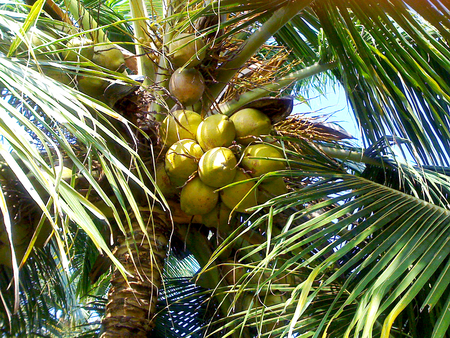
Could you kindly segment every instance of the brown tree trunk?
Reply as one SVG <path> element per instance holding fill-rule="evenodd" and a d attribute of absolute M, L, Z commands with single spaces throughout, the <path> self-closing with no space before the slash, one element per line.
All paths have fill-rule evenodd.
<path fill-rule="evenodd" d="M 158 295 L 158 291 L 161 285 L 161 276 L 167 251 L 167 243 L 169 224 L 165 213 L 158 210 L 140 212 L 147 223 L 147 229 L 148 237 L 144 234 L 136 220 L 132 219 L 133 230 L 127 233 L 127 242 L 124 236 L 118 238 L 118 248 L 115 255 L 125 268 L 132 275 L 126 280 L 119 271 L 115 270 L 111 280 L 111 287 L 108 294 L 108 302 L 106 308 L 106 313 L 102 323 L 104 331 L 100 338 L 134 337 L 133 338 L 149 337 L 154 325 L 153 319 Z"/>

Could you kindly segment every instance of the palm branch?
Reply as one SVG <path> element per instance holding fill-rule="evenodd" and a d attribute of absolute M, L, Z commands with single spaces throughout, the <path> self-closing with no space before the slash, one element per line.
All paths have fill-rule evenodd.
<path fill-rule="evenodd" d="M 99 229 L 114 221 L 123 234 L 144 230 L 149 207 L 140 208 L 137 200 L 160 200 L 162 208 L 169 207 L 153 183 L 151 173 L 158 149 L 152 135 L 159 116 L 143 123 L 124 106 L 159 112 L 171 105 L 164 84 L 171 70 L 163 48 L 177 31 L 195 29 L 206 37 L 210 55 L 202 68 L 209 82 L 200 109 L 204 114 L 212 110 L 228 114 L 263 96 L 277 96 L 284 91 L 300 96 L 309 77 L 325 73 L 343 84 L 364 133 L 365 152 L 337 141 L 333 132 L 324 135 L 324 128 L 295 118 L 277 129 L 279 142 L 289 161 L 290 169 L 269 175 L 285 177 L 292 190 L 259 206 L 251 217 L 239 215 L 240 226 L 231 233 L 216 234 L 212 241 L 201 229 L 177 227 L 176 236 L 190 249 L 218 287 L 213 296 L 219 301 L 218 315 L 232 318 L 231 324 L 219 319 L 208 332 L 239 336 L 294 334 L 315 337 L 327 332 L 333 336 L 360 335 L 364 337 L 398 335 L 421 336 L 421 329 L 410 323 L 419 322 L 434 328 L 433 337 L 445 336 L 448 324 L 446 292 L 447 180 L 448 87 L 447 9 L 439 2 L 428 2 L 423 7 L 408 1 L 368 3 L 320 1 L 271 1 L 172 2 L 166 18 L 155 1 L 149 8 L 155 26 L 145 26 L 145 4 L 132 1 L 130 10 L 117 15 L 103 6 L 91 8 L 68 3 L 67 9 L 79 23 L 79 29 L 38 16 L 41 3 L 35 2 L 30 13 L 21 5 L 5 5 L 1 24 L 6 40 L 0 76 L 4 91 L 3 110 L 19 123 L 17 127 L 2 119 L 2 133 L 14 152 L 2 149 L 6 181 L 17 176 L 22 190 L 35 207 L 39 230 L 46 218 L 52 225 L 61 263 L 68 267 L 70 247 L 77 250 L 78 232 L 71 229 L 75 224 L 86 232 L 94 244 L 115 259 Z M 137 53 L 151 56 L 140 60 L 137 69 L 148 77 L 143 81 L 149 95 L 139 106 L 129 99 L 109 101 L 106 90 L 95 99 L 41 75 L 48 68 L 74 76 L 81 71 L 88 77 L 130 86 L 139 85 L 127 76 L 95 66 L 92 62 L 76 63 L 60 61 L 56 51 L 64 49 L 64 42 L 88 29 L 96 43 L 125 42 L 124 47 L 132 47 L 130 24 L 121 19 L 132 14 Z M 235 264 L 218 257 L 230 250 L 244 275 L 239 281 L 227 282 L 221 267 Z M 9 208 L 16 195 L 10 193 L 2 203 L 5 230 L 11 236 L 11 221 L 17 218 L 18 210 Z M 397 143 L 414 157 L 416 166 L 402 164 L 392 150 Z M 34 24 L 47 44 L 32 47 L 27 33 Z M 54 164 L 68 164 L 75 176 L 68 182 L 61 178 L 63 171 L 53 170 Z M 12 261 L 18 310 L 18 264 Z M 268 296 L 278 296 L 280 304 L 265 306 Z M 239 308 L 239 299 L 253 299 L 247 308 Z M 89 195 L 80 194 L 80 184 L 87 182 Z M 80 264 L 80 280 L 86 280 L 87 270 Z M 196 239 L 201 240 L 204 253 L 195 248 Z M 420 310 L 429 305 L 432 309 L 429 315 Z M 272 295 L 272 284 L 282 291 Z M 118 113 L 106 105 L 116 103 Z M 366 165 L 354 164 L 358 156 Z M 129 249 L 133 241 L 120 242 Z M 138 126 L 138 137 L 129 132 Z M 297 128 L 302 123 L 310 126 L 302 130 Z M 288 65 L 278 70 L 276 64 Z M 14 55 L 28 58 L 10 59 Z M 28 46 L 21 50 L 22 41 Z M 258 64 L 263 72 L 254 69 Z"/>

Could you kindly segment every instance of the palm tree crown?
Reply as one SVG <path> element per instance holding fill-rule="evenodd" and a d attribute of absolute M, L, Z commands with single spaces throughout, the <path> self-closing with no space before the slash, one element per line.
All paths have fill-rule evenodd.
<path fill-rule="evenodd" d="M 299 337 L 447 337 L 450 323 L 448 285 L 450 218 L 449 206 L 450 88 L 449 7 L 441 1 L 386 0 L 363 2 L 355 0 L 177 1 L 34 1 L 1 3 L 0 15 L 0 85 L 2 92 L 0 123 L 0 184 L 2 221 L 0 231 L 0 283 L 2 336 L 57 336 L 146 337 L 150 336 Z M 317 119 L 292 113 L 294 104 L 325 83 L 342 84 L 362 134 L 363 149 L 353 145 L 347 133 Z M 250 116 L 238 117 L 243 110 L 261 114 L 258 126 L 247 132 Z"/>

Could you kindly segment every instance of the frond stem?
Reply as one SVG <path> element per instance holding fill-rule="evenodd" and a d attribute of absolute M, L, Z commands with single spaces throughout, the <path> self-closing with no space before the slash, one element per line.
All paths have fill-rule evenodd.
<path fill-rule="evenodd" d="M 216 79 L 217 83 L 211 87 L 210 94 L 213 99 L 217 99 L 229 81 L 234 75 L 239 68 L 243 66 L 256 51 L 271 37 L 290 20 L 308 5 L 312 0 L 295 0 L 289 2 L 287 5 L 279 9 L 256 31 L 249 38 L 242 47 L 240 51 L 235 58 L 224 64 L 220 67 L 218 75 Z"/>
<path fill-rule="evenodd" d="M 218 109 L 221 113 L 229 116 L 246 104 L 259 98 L 270 95 L 270 94 L 281 90 L 295 82 L 301 80 L 337 67 L 338 63 L 336 62 L 332 62 L 324 64 L 317 63 L 311 66 L 294 72 L 280 79 L 275 83 L 268 84 L 259 88 L 256 88 L 241 95 L 236 99 L 220 104 Z"/>
<path fill-rule="evenodd" d="M 135 36 L 139 42 L 143 41 L 147 41 L 150 34 L 147 27 L 148 13 L 145 4 L 143 0 L 130 0 L 130 6 L 131 14 L 133 18 L 142 18 L 142 20 L 133 21 Z M 154 80 L 155 75 L 155 71 L 154 66 L 151 60 L 146 56 L 143 48 L 141 43 L 137 43 L 135 49 L 136 47 L 136 53 L 139 57 L 137 61 L 138 73 L 144 76 L 144 86 L 149 84 L 151 80 Z"/>

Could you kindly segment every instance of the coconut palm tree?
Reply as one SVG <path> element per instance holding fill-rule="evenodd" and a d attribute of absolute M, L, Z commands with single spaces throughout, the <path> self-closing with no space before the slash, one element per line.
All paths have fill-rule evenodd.
<path fill-rule="evenodd" d="M 209 317 L 188 329 L 207 335 L 242 337 L 265 336 L 334 337 L 371 336 L 446 337 L 450 321 L 448 291 L 448 208 L 449 84 L 449 9 L 440 1 L 383 1 L 363 3 L 355 0 L 339 1 L 179 1 L 81 2 L 69 1 L 59 4 L 46 0 L 2 4 L 0 75 L 2 91 L 1 143 L 2 278 L 1 283 L 3 334 L 58 336 L 84 326 L 84 335 L 99 333 L 89 327 L 103 313 L 101 337 L 149 337 L 156 323 L 158 297 L 175 306 L 185 300 L 206 303 Z M 167 154 L 167 116 L 175 116 L 173 128 L 180 134 L 187 128 L 177 110 L 196 110 L 203 117 L 219 113 L 229 117 L 246 107 L 263 111 L 271 127 L 269 136 L 257 139 L 280 151 L 283 167 L 246 180 L 253 188 L 246 195 L 265 190 L 266 196 L 244 210 L 237 206 L 220 227 L 220 211 L 214 215 L 216 226 L 207 228 L 205 218 L 187 214 L 177 194 L 171 197 L 156 170 Z M 286 96 L 306 97 L 310 88 L 323 86 L 319 80 L 342 84 L 361 128 L 363 149 L 346 141 L 348 134 L 325 123 L 303 116 L 291 116 L 293 100 Z M 186 249 L 202 267 L 194 282 L 206 289 L 187 292 L 192 285 L 183 281 L 172 295 L 161 279 L 168 252 L 180 252 Z M 183 74 L 199 82 L 199 100 L 186 98 L 173 74 Z M 190 45 L 195 52 L 179 61 L 179 54 Z M 238 154 L 245 140 L 239 139 L 230 146 Z M 272 194 L 265 187 L 272 181 L 280 184 Z M 166 329 L 165 336 L 178 335 L 180 331 Z M 107 293 L 107 305 L 97 300 Z M 193 174 L 186 187 L 196 180 Z"/>

